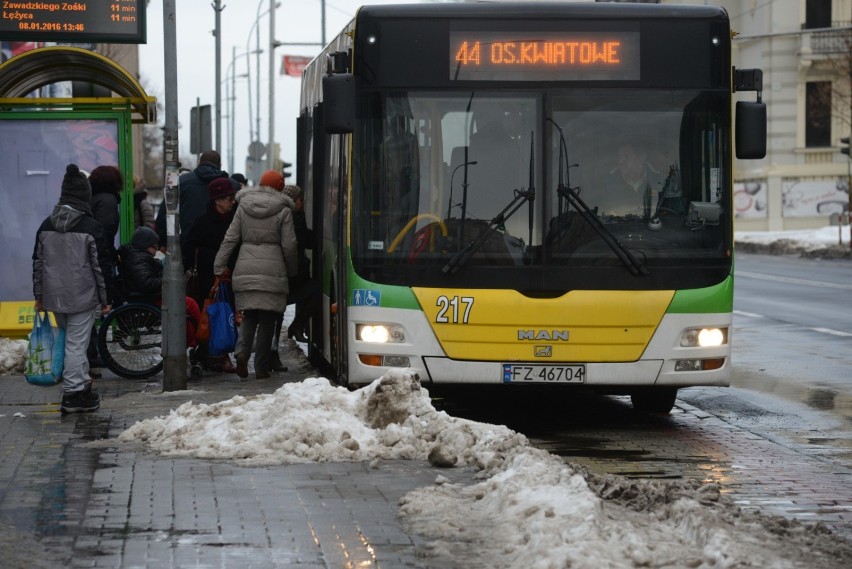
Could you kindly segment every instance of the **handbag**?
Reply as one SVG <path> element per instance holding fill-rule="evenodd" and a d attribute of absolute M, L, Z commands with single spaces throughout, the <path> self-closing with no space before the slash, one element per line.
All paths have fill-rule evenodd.
<path fill-rule="evenodd" d="M 234 311 L 228 299 L 230 286 L 227 282 L 220 282 L 215 293 L 214 301 L 206 308 L 209 324 L 208 354 L 214 356 L 227 354 L 235 350 L 238 334 L 235 321 Z"/>
<path fill-rule="evenodd" d="M 204 301 L 201 310 L 201 315 L 196 330 L 195 336 L 198 341 L 207 342 L 210 336 L 210 324 L 207 309 L 215 300 L 218 289 L 219 278 L 217 276 L 213 286 Z"/>
<path fill-rule="evenodd" d="M 28 339 L 28 348 L 25 378 L 30 384 L 41 386 L 54 386 L 62 381 L 65 351 L 65 329 L 52 327 L 47 311 L 36 310 L 33 327 Z"/>

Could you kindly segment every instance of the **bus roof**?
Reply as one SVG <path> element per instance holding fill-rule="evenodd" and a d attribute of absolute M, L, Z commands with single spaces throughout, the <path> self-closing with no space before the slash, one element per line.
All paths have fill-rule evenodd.
<path fill-rule="evenodd" d="M 685 18 L 708 19 L 719 18 L 728 19 L 727 13 L 722 7 L 694 5 L 669 5 L 610 2 L 562 3 L 541 2 L 527 3 L 480 2 L 474 3 L 391 4 L 383 5 L 364 5 L 358 10 L 357 20 L 363 17 L 388 18 L 442 18 L 480 18 L 492 17 L 498 19 L 529 18 L 553 18 L 600 19 L 616 18 L 633 19 L 680 19 Z"/>

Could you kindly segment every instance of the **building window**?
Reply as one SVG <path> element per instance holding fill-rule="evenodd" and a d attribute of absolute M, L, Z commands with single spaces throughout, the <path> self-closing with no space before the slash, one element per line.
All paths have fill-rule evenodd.
<path fill-rule="evenodd" d="M 819 82 L 808 82 L 806 86 L 805 147 L 827 147 L 831 145 L 831 82 L 823 81 Z"/>
<path fill-rule="evenodd" d="M 826 28 L 831 27 L 831 8 L 832 0 L 806 0 L 806 21 L 804 27 L 805 29 Z"/>

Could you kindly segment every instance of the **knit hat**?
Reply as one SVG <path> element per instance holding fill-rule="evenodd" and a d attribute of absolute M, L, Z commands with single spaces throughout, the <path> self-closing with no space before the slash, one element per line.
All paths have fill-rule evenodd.
<path fill-rule="evenodd" d="M 234 196 L 236 192 L 231 179 L 227 178 L 216 178 L 209 183 L 207 188 L 209 200 L 213 201 L 214 200 Z"/>
<path fill-rule="evenodd" d="M 157 233 L 149 227 L 145 226 L 142 226 L 136 229 L 131 239 L 131 244 L 135 249 L 144 250 L 152 246 L 158 246 L 159 240 Z"/>
<path fill-rule="evenodd" d="M 59 203 L 62 205 L 69 205 L 73 207 L 83 206 L 88 207 L 92 197 L 92 189 L 85 175 L 81 172 L 76 164 L 69 164 L 66 168 L 66 173 L 62 182 L 60 199 Z"/>
<path fill-rule="evenodd" d="M 284 188 L 284 179 L 281 173 L 275 170 L 268 170 L 262 174 L 259 181 L 259 185 L 272 188 L 278 191 L 282 191 Z"/>
<path fill-rule="evenodd" d="M 249 184 L 246 178 L 243 174 L 239 173 L 233 173 L 230 177 L 234 180 L 235 180 L 242 186 Z"/>
<path fill-rule="evenodd" d="M 302 195 L 303 191 L 299 186 L 295 185 L 284 185 L 283 193 L 289 197 L 295 202 L 297 198 Z"/>

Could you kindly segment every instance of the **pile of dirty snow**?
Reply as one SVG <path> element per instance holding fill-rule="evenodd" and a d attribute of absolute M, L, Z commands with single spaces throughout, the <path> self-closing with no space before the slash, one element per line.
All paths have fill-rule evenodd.
<path fill-rule="evenodd" d="M 369 461 L 379 469 L 382 459 L 427 460 L 437 466 L 476 466 L 480 481 L 471 485 L 452 484 L 439 475 L 434 486 L 411 491 L 401 501 L 401 515 L 409 530 L 431 540 L 422 553 L 434 558 L 434 565 L 500 568 L 599 567 L 696 567 L 713 568 L 758 565 L 762 567 L 842 567 L 852 560 L 848 546 L 826 531 L 782 520 L 742 512 L 711 484 L 631 481 L 620 477 L 599 477 L 529 444 L 527 438 L 507 428 L 456 418 L 435 409 L 414 373 L 402 370 L 390 372 L 365 388 L 351 392 L 320 377 L 285 385 L 273 393 L 249 398 L 239 396 L 216 404 L 185 403 L 165 416 L 138 422 L 120 435 L 120 441 L 142 443 L 166 455 L 237 460 L 249 464 L 293 463 L 313 461 Z"/>

